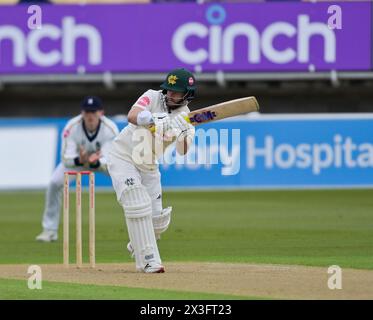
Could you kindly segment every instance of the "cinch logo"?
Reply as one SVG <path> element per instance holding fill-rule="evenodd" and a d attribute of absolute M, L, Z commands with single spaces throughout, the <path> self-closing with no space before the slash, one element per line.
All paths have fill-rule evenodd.
<path fill-rule="evenodd" d="M 315 22 L 310 22 L 310 17 L 305 14 L 300 14 L 297 18 L 297 25 L 282 21 L 274 22 L 265 27 L 261 33 L 258 30 L 254 25 L 246 22 L 237 22 L 221 27 L 226 19 L 227 11 L 220 5 L 212 5 L 207 8 L 206 13 L 206 19 L 209 25 L 207 25 L 197 22 L 190 22 L 180 25 L 173 34 L 172 43 L 173 52 L 180 61 L 187 64 L 196 65 L 208 62 L 212 64 L 230 64 L 234 63 L 235 51 L 235 39 L 243 37 L 247 39 L 248 44 L 246 53 L 239 53 L 247 55 L 247 62 L 250 64 L 259 64 L 264 57 L 273 63 L 278 64 L 285 64 L 294 61 L 301 63 L 306 63 L 310 62 L 310 53 L 316 49 L 310 47 L 311 39 L 316 36 L 323 38 L 324 61 L 328 63 L 332 63 L 336 62 L 336 37 L 334 31 L 328 28 L 327 23 Z M 274 47 L 274 41 L 279 37 L 295 38 L 296 47 L 290 47 L 279 49 Z M 203 45 L 188 47 L 187 43 L 193 40 L 197 38 L 205 40 Z"/>
<path fill-rule="evenodd" d="M 31 30 L 26 36 L 20 28 L 10 25 L 4 25 L 0 26 L 0 64 L 5 63 L 2 57 L 4 56 L 3 49 L 1 45 L 5 40 L 11 41 L 13 50 L 12 59 L 12 64 L 17 67 L 22 67 L 26 65 L 28 58 L 35 66 L 46 67 L 50 67 L 61 63 L 65 66 L 71 66 L 75 64 L 77 54 L 75 45 L 78 39 L 86 39 L 88 47 L 88 64 L 93 65 L 99 65 L 102 61 L 102 41 L 100 33 L 94 26 L 87 24 L 76 24 L 74 17 L 64 17 L 62 20 L 62 28 L 51 24 L 43 24 L 41 29 Z M 40 44 L 45 38 L 55 43 L 54 48 L 47 51 L 40 48 Z"/>
<path fill-rule="evenodd" d="M 263 162 L 266 169 L 271 169 L 275 167 L 282 169 L 291 169 L 295 168 L 302 169 L 311 169 L 314 175 L 319 175 L 324 170 L 330 168 L 373 168 L 373 144 L 367 142 L 359 144 L 354 143 L 351 137 L 344 137 L 336 133 L 331 143 L 301 143 L 297 145 L 291 145 L 286 143 L 276 144 L 272 136 L 265 136 L 263 145 L 262 141 L 259 147 L 254 136 L 247 137 L 247 167 L 254 170 L 258 161 Z"/>
<path fill-rule="evenodd" d="M 190 118 L 191 123 L 197 122 L 198 123 L 205 122 L 213 120 L 216 116 L 216 113 L 211 111 L 208 111 L 206 112 L 199 113 L 195 114 L 192 118 Z"/>

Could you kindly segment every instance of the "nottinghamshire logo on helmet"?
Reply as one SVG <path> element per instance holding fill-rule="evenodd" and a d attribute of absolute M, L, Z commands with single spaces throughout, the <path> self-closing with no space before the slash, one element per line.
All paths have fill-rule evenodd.
<path fill-rule="evenodd" d="M 170 75 L 168 78 L 168 84 L 175 85 L 177 80 L 178 80 L 178 77 L 175 75 Z"/>

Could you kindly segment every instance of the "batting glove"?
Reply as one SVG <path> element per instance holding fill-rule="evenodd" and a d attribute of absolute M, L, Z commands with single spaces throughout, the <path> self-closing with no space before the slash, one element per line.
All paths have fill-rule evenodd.
<path fill-rule="evenodd" d="M 153 119 L 155 127 L 155 137 L 163 141 L 170 141 L 172 140 L 174 135 L 173 130 L 171 123 L 171 120 L 167 113 L 153 113 Z"/>
<path fill-rule="evenodd" d="M 183 139 L 188 138 L 188 140 L 192 140 L 194 137 L 195 133 L 195 129 L 193 125 L 188 121 L 185 119 L 188 119 L 188 116 L 186 112 L 182 112 L 174 118 L 173 118 L 172 122 L 172 126 L 176 135 L 178 141 L 182 141 Z"/>

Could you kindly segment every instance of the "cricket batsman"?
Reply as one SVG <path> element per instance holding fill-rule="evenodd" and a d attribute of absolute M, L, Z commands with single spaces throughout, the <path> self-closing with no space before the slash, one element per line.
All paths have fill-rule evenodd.
<path fill-rule="evenodd" d="M 64 176 L 64 172 L 72 170 L 76 171 L 89 170 L 106 173 L 107 175 L 107 163 L 106 156 L 109 145 L 119 132 L 115 123 L 103 115 L 104 111 L 102 103 L 99 97 L 89 96 L 84 98 L 81 105 L 81 114 L 75 117 L 68 122 L 63 131 L 62 138 L 61 161 L 54 171 L 46 192 L 45 208 L 42 220 L 43 232 L 36 237 L 37 241 L 47 242 L 56 241 L 58 238 L 58 231 Z"/>
<path fill-rule="evenodd" d="M 157 161 L 167 147 L 172 143 L 176 143 L 176 151 L 182 155 L 186 154 L 194 138 L 195 129 L 186 119 L 189 111 L 188 104 L 194 97 L 196 88 L 195 79 L 191 72 L 183 68 L 173 70 L 168 74 L 165 80 L 160 86 L 161 90 L 148 90 L 136 101 L 128 114 L 128 124 L 113 141 L 108 158 L 108 168 L 119 203 L 123 208 L 130 241 L 126 247 L 135 259 L 137 271 L 148 273 L 163 273 L 165 270 L 162 264 L 156 240 L 160 239 L 160 235 L 168 228 L 171 218 L 172 207 L 162 208 L 162 192 L 160 174 Z"/>

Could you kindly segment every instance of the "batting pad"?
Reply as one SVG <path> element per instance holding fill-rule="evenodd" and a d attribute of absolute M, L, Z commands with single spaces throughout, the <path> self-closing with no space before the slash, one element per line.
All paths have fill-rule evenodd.
<path fill-rule="evenodd" d="M 125 189 L 122 195 L 121 200 L 124 210 L 129 237 L 134 250 L 137 270 L 143 270 L 147 264 L 153 265 L 156 264 L 161 264 L 161 261 L 154 232 L 152 218 L 152 213 L 151 200 L 145 188 L 141 185 L 133 185 Z"/>
<path fill-rule="evenodd" d="M 160 239 L 160 235 L 167 230 L 171 220 L 171 217 L 172 207 L 168 207 L 164 209 L 163 209 L 159 215 L 153 216 L 153 225 L 155 233 L 156 239 Z"/>

